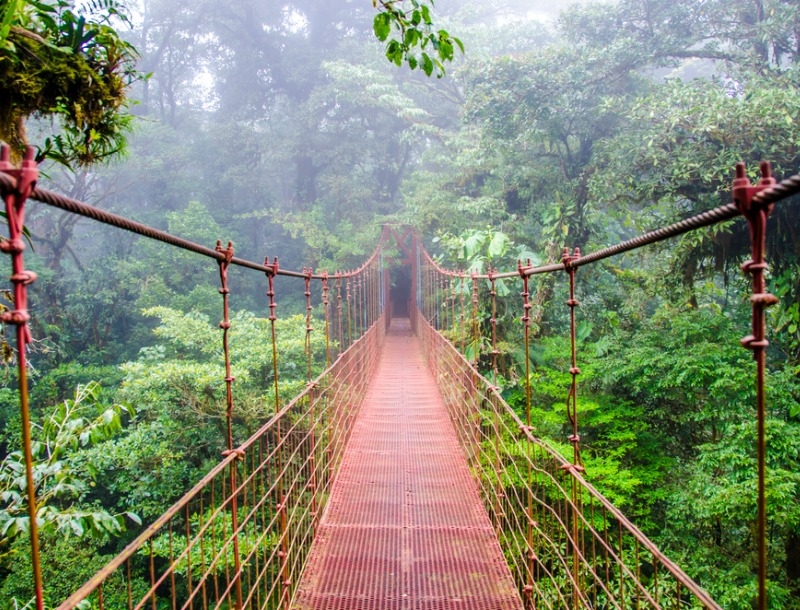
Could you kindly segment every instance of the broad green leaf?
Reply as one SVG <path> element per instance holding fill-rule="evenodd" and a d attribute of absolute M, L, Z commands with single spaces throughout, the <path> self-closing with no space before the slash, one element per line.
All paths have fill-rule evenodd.
<path fill-rule="evenodd" d="M 388 37 L 391 29 L 390 24 L 391 17 L 388 13 L 382 12 L 376 15 L 373 21 L 373 27 L 376 37 L 381 41 L 385 41 Z"/>
<path fill-rule="evenodd" d="M 492 237 L 488 247 L 488 255 L 490 259 L 493 259 L 501 257 L 505 254 L 510 241 L 507 235 L 501 232 L 495 232 Z"/>

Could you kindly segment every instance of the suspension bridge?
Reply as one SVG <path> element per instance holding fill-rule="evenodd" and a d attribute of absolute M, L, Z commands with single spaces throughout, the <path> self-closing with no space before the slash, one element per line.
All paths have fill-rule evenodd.
<path fill-rule="evenodd" d="M 520 262 L 516 270 L 470 274 L 440 267 L 411 228 L 385 227 L 376 249 L 360 268 L 332 273 L 281 269 L 277 258 L 259 263 L 235 258 L 232 244 L 206 247 L 37 187 L 38 171 L 30 151 L 21 168 L 12 167 L 5 146 L 0 154 L 0 189 L 7 209 L 8 237 L 0 241 L 0 250 L 11 257 L 14 309 L 2 314 L 2 322 L 16 327 L 35 608 L 213 609 L 217 608 L 306 609 L 719 608 L 718 604 L 593 487 L 580 458 L 579 356 L 576 344 L 576 273 L 581 266 L 742 215 L 750 225 L 751 258 L 742 268 L 752 276 L 752 334 L 741 341 L 754 354 L 757 396 L 753 426 L 757 429 L 759 608 L 766 608 L 765 324 L 763 311 L 776 300 L 765 289 L 764 243 L 768 217 L 775 204 L 800 191 L 799 176 L 777 183 L 762 165 L 762 181 L 752 185 L 739 165 L 732 192 L 734 202 L 588 255 L 565 248 L 562 260 L 540 267 Z M 38 278 L 24 267 L 24 212 L 30 199 L 205 256 L 219 266 L 227 417 L 227 448 L 218 464 L 162 516 L 146 526 L 129 546 L 66 600 L 45 599 L 38 544 L 36 483 L 33 476 L 26 354 L 30 337 L 27 287 Z M 525 354 L 530 348 L 531 277 L 546 273 L 562 274 L 569 288 L 571 387 L 566 402 L 571 428 L 571 461 L 534 434 L 528 386 L 526 418 L 520 418 L 504 400 L 498 384 L 497 281 L 519 282 L 518 320 L 523 329 Z M 234 444 L 235 385 L 231 370 L 228 271 L 235 265 L 261 274 L 270 322 L 276 413 L 244 444 Z M 278 393 L 278 277 L 289 278 L 305 297 L 308 381 L 303 391 L 286 403 Z M 325 334 L 326 369 L 312 377 L 311 332 Z M 409 292 L 399 297 L 390 290 L 389 269 L 398 265 L 409 269 Z M 491 369 L 483 375 L 476 366 L 483 328 L 489 328 Z M 324 320 L 324 329 L 312 328 L 313 311 Z M 489 325 L 478 318 L 483 299 Z"/>

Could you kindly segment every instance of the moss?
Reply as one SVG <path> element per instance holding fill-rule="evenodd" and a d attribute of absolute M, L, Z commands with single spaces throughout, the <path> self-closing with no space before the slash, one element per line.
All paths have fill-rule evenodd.
<path fill-rule="evenodd" d="M 24 120 L 33 115 L 56 116 L 70 133 L 72 147 L 79 163 L 91 163 L 111 145 L 117 144 L 127 123 L 121 112 L 125 104 L 128 81 L 126 72 L 132 59 L 129 52 L 112 38 L 106 38 L 105 43 L 87 52 L 59 48 L 12 31 L 5 48 L 0 48 L 0 138 L 19 150 L 27 144 L 24 132 Z"/>

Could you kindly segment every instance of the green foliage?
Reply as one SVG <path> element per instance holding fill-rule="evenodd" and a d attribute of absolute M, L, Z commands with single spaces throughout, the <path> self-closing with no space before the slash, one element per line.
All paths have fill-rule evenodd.
<path fill-rule="evenodd" d="M 441 79 L 445 74 L 444 62 L 453 61 L 456 46 L 464 54 L 464 46 L 460 39 L 452 36 L 444 29 L 435 30 L 431 10 L 434 5 L 433 0 L 428 0 L 429 4 L 424 0 L 373 0 L 374 7 L 380 5 L 380 11 L 374 16 L 373 27 L 375 35 L 382 43 L 388 39 L 385 54 L 388 60 L 399 67 L 405 61 L 411 70 L 419 68 L 429 77 L 436 71 L 437 77 Z M 393 30 L 397 30 L 397 36 L 389 38 Z M 413 51 L 419 46 L 419 54 Z"/>
<path fill-rule="evenodd" d="M 164 415 L 155 419 L 139 422 L 123 437 L 94 447 L 86 452 L 79 466 L 92 468 L 96 473 L 96 491 L 113 511 L 134 511 L 146 521 L 152 521 L 174 502 L 216 463 L 222 446 L 220 429 L 197 426 L 197 419 L 186 416 L 177 419 Z"/>
<path fill-rule="evenodd" d="M 506 270 L 514 267 L 518 262 L 531 260 L 532 264 L 539 264 L 540 260 L 538 256 L 524 247 L 514 243 L 508 234 L 489 225 L 486 229 L 466 231 L 457 236 L 449 233 L 443 233 L 434 238 L 433 242 L 441 245 L 454 261 L 468 273 L 484 274 L 489 269 L 499 269 Z M 509 291 L 504 282 L 500 279 L 498 290 L 499 296 L 506 296 Z"/>
<path fill-rule="evenodd" d="M 113 557 L 102 540 L 82 539 L 80 545 L 59 535 L 45 533 L 41 539 L 42 570 L 46 607 L 54 607 L 74 592 L 77 584 L 86 582 Z M 7 575 L 0 586 L 0 610 L 18 610 L 26 605 L 34 596 L 33 580 L 28 543 L 24 538 L 13 543 L 11 553 L 3 559 L 0 566 Z M 104 607 L 110 610 L 123 610 L 128 607 L 128 585 L 121 571 L 117 571 L 110 578 L 104 588 Z M 149 589 L 149 582 L 135 575 L 130 581 L 131 593 L 137 599 L 143 597 Z"/>
<path fill-rule="evenodd" d="M 34 115 L 56 118 L 62 128 L 61 132 L 45 139 L 40 149 L 40 158 L 49 158 L 68 166 L 91 164 L 119 154 L 125 146 L 125 132 L 130 128 L 130 116 L 125 113 L 127 88 L 138 76 L 134 67 L 136 52 L 108 22 L 113 18 L 125 20 L 125 16 L 116 3 L 105 3 L 97 15 L 83 15 L 67 0 L 37 1 L 19 0 L 5 4 L 0 20 L 0 84 L 4 94 L 0 103 L 0 137 L 18 149 L 26 144 L 25 120 Z"/>
<path fill-rule="evenodd" d="M 176 563 L 175 573 L 183 577 L 190 573 L 203 574 L 206 569 L 212 574 L 222 575 L 234 563 L 233 544 L 230 539 L 234 530 L 232 514 L 219 508 L 209 508 L 202 515 L 196 514 L 191 515 L 190 520 L 192 531 L 198 531 L 204 527 L 212 534 L 205 538 L 205 546 L 196 544 L 187 551 L 187 539 L 185 535 L 162 534 L 153 540 L 152 555 L 159 558 L 168 559 Z M 239 531 L 238 542 L 240 557 L 250 557 L 252 561 L 260 561 L 265 563 L 278 542 L 279 534 L 275 532 L 267 533 L 249 527 Z M 139 553 L 150 558 L 150 548 L 143 548 Z M 210 569 L 211 560 L 215 560 L 214 569 Z M 244 515 L 239 515 L 240 523 L 244 521 Z"/>
<path fill-rule="evenodd" d="M 630 204 L 655 203 L 663 210 L 697 211 L 719 204 L 720 193 L 728 193 L 732 167 L 739 161 L 748 161 L 754 172 L 760 159 L 772 160 L 777 175 L 796 170 L 800 165 L 797 149 L 800 138 L 798 108 L 800 89 L 795 71 L 766 76 L 743 74 L 736 86 L 722 80 L 669 81 L 633 103 L 628 111 L 624 128 L 612 138 L 604 142 L 598 160 L 606 169 L 593 177 L 592 189 L 598 200 L 613 205 L 624 201 Z"/>
<path fill-rule="evenodd" d="M 222 342 L 219 328 L 205 316 L 196 312 L 184 313 L 165 307 L 157 307 L 144 311 L 145 315 L 158 318 L 160 324 L 153 331 L 163 344 L 143 349 L 138 360 L 122 365 L 125 376 L 121 393 L 141 411 L 159 413 L 185 412 L 187 408 L 201 418 L 223 419 L 225 410 Z M 252 431 L 274 412 L 273 370 L 269 320 L 245 311 L 231 315 L 231 327 L 229 334 L 233 375 L 236 379 L 237 404 L 234 416 Z M 278 350 L 278 372 L 282 401 L 297 395 L 307 382 L 305 344 L 306 335 L 305 316 L 297 315 L 277 320 Z M 321 332 L 312 333 L 313 373 L 318 375 L 325 360 L 325 339 Z M 241 440 L 250 435 L 247 431 Z"/>
<path fill-rule="evenodd" d="M 37 500 L 37 521 L 42 532 L 54 532 L 80 538 L 87 536 L 104 537 L 125 532 L 125 516 L 138 523 L 138 517 L 132 513 L 112 515 L 103 508 L 74 504 L 85 497 L 97 472 L 89 468 L 79 473 L 74 466 L 79 455 L 87 448 L 107 440 L 118 434 L 122 428 L 123 414 L 132 415 L 134 411 L 129 407 L 119 404 L 108 405 L 103 403 L 99 383 L 91 382 L 76 388 L 74 399 L 67 399 L 57 406 L 36 430 L 32 447 L 33 477 Z M 21 451 L 11 451 L 0 464 L 0 545 L 6 546 L 16 538 L 28 532 L 30 525 L 28 514 L 27 489 L 24 458 Z"/>
<path fill-rule="evenodd" d="M 672 460 L 651 491 L 643 490 L 639 498 L 651 504 L 654 537 L 676 556 L 684 558 L 686 567 L 727 607 L 749 608 L 755 585 L 754 531 L 756 474 L 753 371 L 750 355 L 736 343 L 743 331 L 715 307 L 704 307 L 698 310 L 681 310 L 665 305 L 642 324 L 627 330 L 619 329 L 611 348 L 606 344 L 597 363 L 603 389 L 634 404 L 658 444 L 649 448 Z M 800 426 L 789 414 L 795 410 L 800 389 L 796 376 L 780 363 L 769 376 L 768 465 L 768 498 L 771 527 L 770 576 L 774 607 L 795 607 L 787 596 L 791 588 L 787 573 L 787 543 L 796 538 L 800 513 L 800 480 L 797 476 Z"/>
<path fill-rule="evenodd" d="M 196 310 L 207 315 L 221 315 L 221 300 L 218 293 L 219 275 L 218 266 L 215 261 L 189 252 L 171 248 L 161 243 L 148 241 L 139 246 L 137 259 L 121 264 L 125 274 L 133 276 L 130 280 L 142 282 L 136 303 L 140 309 L 163 306 L 185 311 Z M 211 248 L 226 233 L 210 214 L 208 208 L 198 201 L 188 201 L 183 209 L 172 211 L 166 214 L 167 231 Z M 236 238 L 233 234 L 228 239 Z"/>

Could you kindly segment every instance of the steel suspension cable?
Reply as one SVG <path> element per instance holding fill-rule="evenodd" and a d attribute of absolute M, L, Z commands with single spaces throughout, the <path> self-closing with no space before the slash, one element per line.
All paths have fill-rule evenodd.
<path fill-rule="evenodd" d="M 28 198 L 52 207 L 164 243 L 219 261 L 224 261 L 224 255 L 214 249 L 125 217 L 96 207 L 81 201 L 37 186 L 31 192 Z M 244 259 L 235 257 L 230 260 L 231 265 L 239 266 L 267 273 L 275 272 L 281 275 L 299 278 L 305 277 L 304 272 L 281 269 L 274 270 L 270 267 Z M 11 175 L 0 170 L 0 193 L 4 194 L 13 192 L 18 181 Z M 361 267 L 351 273 L 356 274 L 370 264 L 377 253 L 377 249 Z M 324 274 L 313 273 L 311 278 L 321 280 Z"/>

